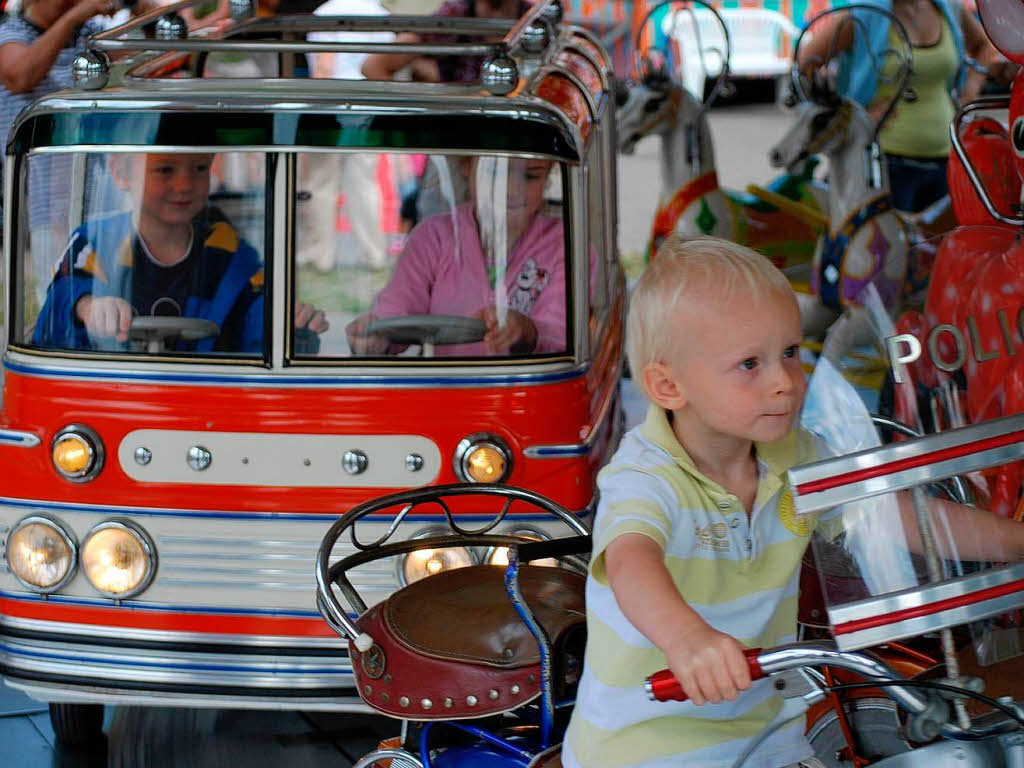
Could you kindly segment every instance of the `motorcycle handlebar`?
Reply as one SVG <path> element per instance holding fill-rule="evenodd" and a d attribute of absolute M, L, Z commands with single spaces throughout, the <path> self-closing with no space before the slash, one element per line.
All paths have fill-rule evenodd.
<path fill-rule="evenodd" d="M 654 673 L 645 680 L 644 687 L 649 699 L 656 701 L 686 701 L 688 697 L 678 680 L 668 668 Z M 759 659 L 762 649 L 758 648 L 752 648 L 744 651 L 751 679 L 756 680 L 764 678 L 766 674 L 762 668 Z"/>
<path fill-rule="evenodd" d="M 902 680 L 901 676 L 885 663 L 868 653 L 839 651 L 833 644 L 825 642 L 799 642 L 768 649 L 751 649 L 748 658 L 753 673 L 755 662 L 759 669 L 758 678 L 802 667 L 834 666 L 846 669 L 856 673 L 868 680 Z M 911 688 L 895 687 L 887 690 L 888 694 L 909 713 L 917 715 L 928 712 L 933 708 L 928 696 Z M 666 677 L 674 683 L 677 691 L 681 688 L 669 670 L 664 670 L 651 676 L 645 683 L 645 688 L 652 700 L 668 700 L 675 697 L 664 695 L 666 691 L 671 692 L 672 684 L 666 681 Z M 656 699 L 654 693 L 657 688 L 663 698 Z"/>

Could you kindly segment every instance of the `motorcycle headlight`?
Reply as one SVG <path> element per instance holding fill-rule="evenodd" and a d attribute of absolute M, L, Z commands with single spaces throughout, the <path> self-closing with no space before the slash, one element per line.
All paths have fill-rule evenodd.
<path fill-rule="evenodd" d="M 427 548 L 413 551 L 408 553 L 402 558 L 399 569 L 399 581 L 404 586 L 441 572 L 469 566 L 475 564 L 476 560 L 471 550 L 466 547 L 453 546 L 442 548 Z M 430 530 L 419 534 L 413 538 L 422 538 L 442 534 L 447 531 Z"/>
<path fill-rule="evenodd" d="M 485 561 L 488 565 L 492 565 L 504 567 L 508 565 L 508 547 L 493 547 L 487 551 Z M 512 535 L 519 536 L 537 541 L 547 540 L 549 537 L 541 532 L 531 529 L 521 529 L 508 532 Z M 545 558 L 539 560 L 531 561 L 531 565 L 550 567 L 556 567 L 560 564 L 556 558 Z"/>
<path fill-rule="evenodd" d="M 104 456 L 102 441 L 94 431 L 82 425 L 68 425 L 56 433 L 51 445 L 51 458 L 56 471 L 66 479 L 76 482 L 83 482 L 93 479 L 102 468 Z"/>
<path fill-rule="evenodd" d="M 148 535 L 138 527 L 126 522 L 111 520 L 99 524 L 89 532 L 82 547 L 82 566 L 88 580 L 97 591 L 109 597 L 124 598 L 137 594 L 148 586 L 155 572 L 155 549 Z"/>
<path fill-rule="evenodd" d="M 464 438 L 457 447 L 454 459 L 455 473 L 461 481 L 477 483 L 500 483 L 508 477 L 512 466 L 512 453 L 504 442 L 494 435 L 484 434 L 476 434 Z"/>
<path fill-rule="evenodd" d="M 77 544 L 70 532 L 59 522 L 46 516 L 34 515 L 20 520 L 12 529 L 6 541 L 6 555 L 9 568 L 15 577 L 27 588 L 36 592 L 48 594 L 56 591 L 69 581 L 73 574 L 77 555 Z"/>

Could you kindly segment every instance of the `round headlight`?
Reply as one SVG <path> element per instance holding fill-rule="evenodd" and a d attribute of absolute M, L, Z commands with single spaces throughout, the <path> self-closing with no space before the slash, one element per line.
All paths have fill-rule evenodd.
<path fill-rule="evenodd" d="M 489 565 L 494 565 L 504 567 L 508 565 L 508 547 L 494 547 L 488 550 L 485 561 Z M 546 535 L 532 529 L 511 530 L 511 535 L 519 536 L 536 541 L 541 541 L 549 539 Z M 531 565 L 550 567 L 556 567 L 560 564 L 556 558 L 545 558 L 539 560 L 531 561 Z"/>
<path fill-rule="evenodd" d="M 73 575 L 77 551 L 75 539 L 59 522 L 47 517 L 35 515 L 23 519 L 14 526 L 6 541 L 6 557 L 11 573 L 27 588 L 40 593 L 51 593 L 63 586 Z"/>
<path fill-rule="evenodd" d="M 457 448 L 455 458 L 455 472 L 461 481 L 476 483 L 500 483 L 508 477 L 512 464 L 511 452 L 502 440 L 492 435 L 472 435 L 462 440 Z"/>
<path fill-rule="evenodd" d="M 90 480 L 98 474 L 103 464 L 103 445 L 97 434 L 83 425 L 69 425 L 56 433 L 51 446 L 51 457 L 57 472 L 67 479 L 76 482 L 82 482 Z"/>
<path fill-rule="evenodd" d="M 436 549 L 431 548 L 418 550 L 406 554 L 401 561 L 399 571 L 399 581 L 404 586 L 441 572 L 474 565 L 476 560 L 473 554 L 468 548 L 456 546 Z M 447 531 L 428 530 L 421 533 L 413 538 L 420 538 L 442 534 Z"/>
<path fill-rule="evenodd" d="M 142 591 L 147 587 L 155 572 L 155 549 L 145 532 L 131 524 L 119 521 L 106 521 L 92 528 L 82 546 L 81 561 L 86 577 L 95 589 L 105 595 L 118 598 L 129 597 Z"/>

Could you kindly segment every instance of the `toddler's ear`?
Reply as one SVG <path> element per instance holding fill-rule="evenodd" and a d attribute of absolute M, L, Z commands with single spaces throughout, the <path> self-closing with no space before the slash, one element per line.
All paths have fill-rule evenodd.
<path fill-rule="evenodd" d="M 644 366 L 642 372 L 643 384 L 650 400 L 660 407 L 673 411 L 683 408 L 688 403 L 678 375 L 672 367 L 660 362 L 653 362 Z"/>

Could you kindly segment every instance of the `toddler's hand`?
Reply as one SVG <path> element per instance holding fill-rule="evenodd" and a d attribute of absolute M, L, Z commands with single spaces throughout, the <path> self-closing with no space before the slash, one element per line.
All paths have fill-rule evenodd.
<path fill-rule="evenodd" d="M 348 324 L 345 329 L 348 342 L 353 354 L 362 355 L 378 355 L 386 353 L 389 345 L 387 338 L 380 334 L 367 334 L 367 328 L 370 322 L 375 319 L 374 315 L 368 313 L 357 317 Z"/>
<path fill-rule="evenodd" d="M 671 648 L 665 649 L 670 668 L 693 703 L 699 706 L 709 701 L 717 704 L 724 700 L 735 700 L 740 690 L 746 690 L 751 683 L 749 670 L 743 647 L 735 638 L 703 624 L 689 630 L 680 636 Z"/>
<path fill-rule="evenodd" d="M 485 350 L 493 354 L 505 354 L 509 352 L 530 353 L 536 348 L 538 337 L 537 328 L 529 317 L 513 309 L 507 309 L 504 325 L 499 326 L 496 308 L 488 307 L 475 314 L 485 323 L 486 331 L 483 340 Z"/>
<path fill-rule="evenodd" d="M 130 326 L 133 318 L 133 311 L 131 305 L 121 297 L 96 297 L 87 294 L 78 300 L 75 306 L 76 317 L 82 322 L 91 336 L 110 338 L 114 337 L 122 343 L 128 340 Z"/>

